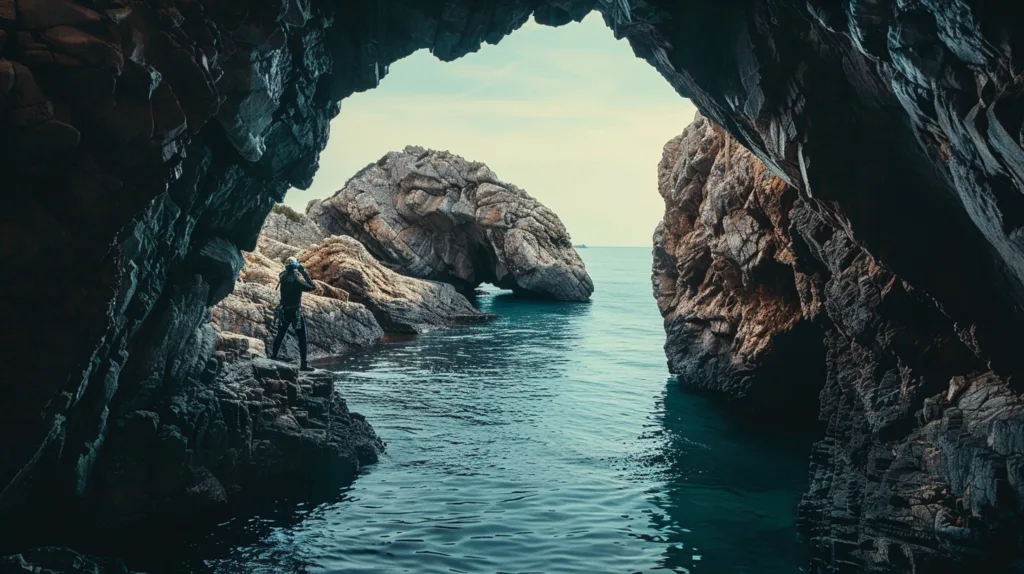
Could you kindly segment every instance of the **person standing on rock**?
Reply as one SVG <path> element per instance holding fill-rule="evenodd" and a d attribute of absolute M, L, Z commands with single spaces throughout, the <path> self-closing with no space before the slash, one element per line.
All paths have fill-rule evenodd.
<path fill-rule="evenodd" d="M 285 270 L 280 274 L 278 286 L 281 292 L 280 303 L 276 311 L 278 330 L 273 345 L 271 358 L 276 360 L 281 346 L 290 327 L 294 326 L 297 338 L 300 355 L 300 371 L 311 371 L 307 364 L 307 334 L 301 302 L 302 293 L 315 290 L 315 286 L 308 273 L 303 266 L 295 257 L 288 257 Z"/>

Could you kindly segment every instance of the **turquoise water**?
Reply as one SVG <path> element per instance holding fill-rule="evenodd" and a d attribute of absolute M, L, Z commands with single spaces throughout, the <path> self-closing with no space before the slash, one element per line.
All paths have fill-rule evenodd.
<path fill-rule="evenodd" d="M 808 444 L 732 419 L 720 405 L 681 391 L 668 374 L 662 349 L 664 334 L 650 289 L 650 249 L 640 248 L 580 249 L 597 289 L 589 305 L 520 300 L 504 294 L 479 298 L 481 310 L 499 315 L 493 323 L 434 332 L 341 360 L 329 367 L 339 373 L 338 387 L 353 409 L 366 415 L 389 447 L 381 462 L 367 469 L 334 503 L 289 508 L 245 523 L 246 541 L 236 544 L 221 538 L 222 548 L 205 561 L 216 572 L 400 572 L 433 573 L 559 572 L 600 573 L 669 572 L 776 574 L 800 572 L 804 558 L 794 525 L 795 509 L 806 482 Z"/>

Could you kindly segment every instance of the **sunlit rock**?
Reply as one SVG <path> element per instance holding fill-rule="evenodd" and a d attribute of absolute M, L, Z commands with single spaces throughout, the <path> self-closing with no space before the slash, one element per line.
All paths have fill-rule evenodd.
<path fill-rule="evenodd" d="M 584 301 L 590 298 L 594 286 L 562 223 L 555 214 L 519 188 L 501 181 L 486 165 L 448 153 L 411 146 L 400 152 L 392 152 L 359 172 L 329 199 L 311 202 L 306 213 L 325 230 L 336 235 L 349 235 L 360 241 L 382 262 L 406 275 L 451 283 L 467 294 L 484 282 L 527 295 L 566 301 Z"/>

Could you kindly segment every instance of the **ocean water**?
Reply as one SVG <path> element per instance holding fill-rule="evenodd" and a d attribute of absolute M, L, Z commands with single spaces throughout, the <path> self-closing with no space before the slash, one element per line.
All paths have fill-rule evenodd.
<path fill-rule="evenodd" d="M 338 388 L 354 410 L 365 414 L 388 445 L 387 453 L 330 503 L 297 506 L 286 503 L 264 516 L 229 523 L 209 536 L 217 542 L 198 550 L 205 568 L 220 573 L 297 572 L 524 573 L 528 572 L 603 573 L 666 572 L 772 574 L 801 573 L 805 558 L 794 524 L 796 506 L 806 485 L 808 443 L 735 418 L 719 403 L 682 391 L 667 371 L 663 352 L 664 332 L 650 289 L 650 250 L 645 248 L 592 248 L 580 250 L 597 288 L 590 304 L 570 304 L 523 300 L 499 292 L 478 298 L 481 310 L 499 315 L 494 323 L 437 331 L 339 360 L 328 367 L 338 372 Z"/>

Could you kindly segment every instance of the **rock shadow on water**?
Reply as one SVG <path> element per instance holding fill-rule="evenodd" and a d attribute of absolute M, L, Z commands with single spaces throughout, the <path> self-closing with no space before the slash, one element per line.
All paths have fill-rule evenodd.
<path fill-rule="evenodd" d="M 794 574 L 805 571 L 796 565 L 807 563 L 808 558 L 797 529 L 797 506 L 807 484 L 807 459 L 814 437 L 813 433 L 755 422 L 736 414 L 725 402 L 684 388 L 671 376 L 643 438 L 658 442 L 641 463 L 664 480 L 661 486 L 648 492 L 654 509 L 648 518 L 666 546 L 661 566 L 676 572 L 728 572 L 738 574 Z"/>
<path fill-rule="evenodd" d="M 269 498 L 260 503 L 252 503 L 220 524 L 192 529 L 182 524 L 168 524 L 163 527 L 153 527 L 143 535 L 106 530 L 94 531 L 73 541 L 64 541 L 85 553 L 98 556 L 117 556 L 130 571 L 151 574 L 304 574 L 317 567 L 316 561 L 305 553 L 302 546 L 282 542 L 294 528 L 301 524 L 316 520 L 331 508 L 347 502 L 356 475 L 347 485 L 299 498 L 295 497 Z M 373 464 L 360 470 L 360 475 L 368 472 Z"/>

